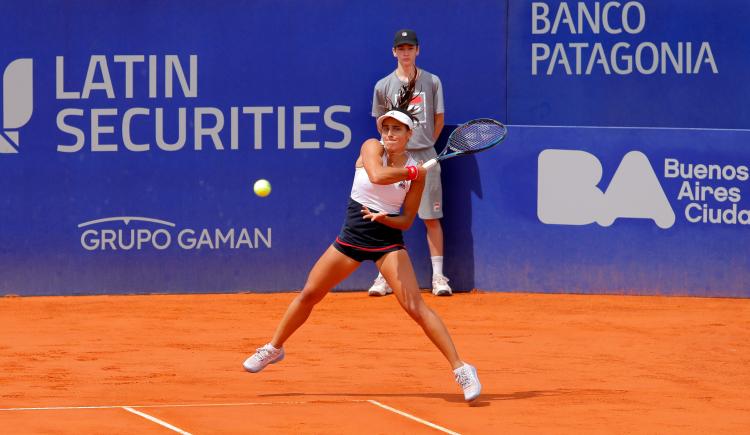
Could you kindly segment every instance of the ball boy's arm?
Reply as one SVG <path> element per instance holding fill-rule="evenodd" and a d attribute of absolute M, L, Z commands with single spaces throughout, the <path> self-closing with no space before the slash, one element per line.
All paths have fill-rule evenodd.
<path fill-rule="evenodd" d="M 434 117 L 434 125 L 433 142 L 436 142 L 439 137 L 444 126 L 444 113 L 437 113 Z"/>

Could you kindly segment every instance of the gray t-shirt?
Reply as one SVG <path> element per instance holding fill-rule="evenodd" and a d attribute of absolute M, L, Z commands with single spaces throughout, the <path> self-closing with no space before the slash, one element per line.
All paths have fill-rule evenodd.
<path fill-rule="evenodd" d="M 436 114 L 444 113 L 444 105 L 442 87 L 439 77 L 424 70 L 420 69 L 420 73 L 417 79 L 415 90 L 415 96 L 412 100 L 411 106 L 416 106 L 420 109 L 416 116 L 419 122 L 415 128 L 407 149 L 415 150 L 426 149 L 434 146 L 434 118 Z M 375 84 L 372 106 L 372 116 L 376 118 L 386 113 L 386 96 L 394 103 L 401 86 L 405 83 L 399 79 L 395 71 L 380 80 Z"/>

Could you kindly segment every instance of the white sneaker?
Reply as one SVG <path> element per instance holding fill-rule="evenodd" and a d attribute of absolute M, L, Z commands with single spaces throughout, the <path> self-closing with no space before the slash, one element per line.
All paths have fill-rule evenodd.
<path fill-rule="evenodd" d="M 283 347 L 279 349 L 274 348 L 270 343 L 260 348 L 257 349 L 255 354 L 245 360 L 243 365 L 246 370 L 252 373 L 256 373 L 264 369 L 267 365 L 276 363 L 281 361 L 284 359 L 285 353 Z"/>
<path fill-rule="evenodd" d="M 389 285 L 387 283 L 385 279 L 382 275 L 378 275 L 373 284 L 368 291 L 368 296 L 384 296 L 393 292 Z"/>
<path fill-rule="evenodd" d="M 449 279 L 442 275 L 434 275 L 432 282 L 432 294 L 438 296 L 448 296 L 452 295 L 452 290 L 448 283 Z"/>
<path fill-rule="evenodd" d="M 463 390 L 465 399 L 468 403 L 474 400 L 480 395 L 482 387 L 477 374 L 476 368 L 470 364 L 464 363 L 464 365 L 454 370 L 455 378 Z"/>

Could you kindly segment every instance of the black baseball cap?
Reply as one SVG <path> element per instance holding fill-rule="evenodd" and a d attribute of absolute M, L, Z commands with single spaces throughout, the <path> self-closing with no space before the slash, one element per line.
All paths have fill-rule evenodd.
<path fill-rule="evenodd" d="M 415 31 L 410 29 L 401 29 L 396 32 L 394 38 L 394 47 L 405 44 L 418 46 L 419 44 L 417 36 Z"/>

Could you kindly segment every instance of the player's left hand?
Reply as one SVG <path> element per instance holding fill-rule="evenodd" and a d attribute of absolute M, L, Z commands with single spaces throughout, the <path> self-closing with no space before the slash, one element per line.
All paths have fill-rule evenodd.
<path fill-rule="evenodd" d="M 388 213 L 382 212 L 380 212 L 374 213 L 365 206 L 361 209 L 361 211 L 363 215 L 363 219 L 368 219 L 372 221 L 379 221 L 386 217 Z"/>

